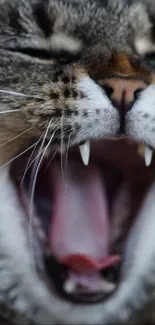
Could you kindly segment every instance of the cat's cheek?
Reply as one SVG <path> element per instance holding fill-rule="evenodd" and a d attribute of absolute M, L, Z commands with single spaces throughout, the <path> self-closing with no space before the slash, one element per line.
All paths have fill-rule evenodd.
<path fill-rule="evenodd" d="M 5 144 L 3 147 L 3 143 L 1 146 L 0 144 L 0 169 L 4 168 L 3 167 L 3 166 L 7 166 L 7 165 L 9 166 L 11 162 L 20 151 L 21 149 L 22 151 L 22 146 L 17 143 L 9 142 L 11 143 Z"/>
<path fill-rule="evenodd" d="M 120 120 L 119 113 L 113 105 L 107 96 L 102 88 L 92 79 L 86 75 L 81 75 L 78 82 L 77 87 L 78 91 L 83 94 L 83 98 L 77 98 L 73 105 L 73 111 L 76 111 L 76 116 L 74 114 L 70 121 L 74 129 L 76 130 L 76 126 L 78 126 L 76 133 L 75 140 L 75 145 L 82 141 L 89 139 L 102 138 L 111 136 L 115 136 L 119 130 L 120 126 Z"/>
<path fill-rule="evenodd" d="M 131 110 L 132 111 L 129 111 L 126 117 L 126 133 L 134 139 L 139 142 L 142 142 L 146 144 L 152 148 L 155 149 L 155 99 L 154 95 L 155 93 L 155 86 L 154 84 L 147 87 L 147 89 L 142 92 L 139 99 L 135 103 Z"/>

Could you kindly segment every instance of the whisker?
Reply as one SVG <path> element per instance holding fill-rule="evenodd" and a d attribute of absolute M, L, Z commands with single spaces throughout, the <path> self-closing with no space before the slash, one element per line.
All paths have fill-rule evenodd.
<path fill-rule="evenodd" d="M 26 171 L 26 174 L 28 170 L 39 157 L 44 151 L 46 149 L 44 148 L 40 151 L 39 152 L 35 158 L 31 161 Z M 32 158 L 32 157 L 31 156 L 31 158 Z"/>
<path fill-rule="evenodd" d="M 61 169 L 63 180 L 64 178 L 64 172 L 63 159 L 64 145 L 63 130 L 64 115 L 62 113 L 61 122 L 61 143 L 60 147 L 61 161 Z"/>
<path fill-rule="evenodd" d="M 0 169 L 8 165 L 20 157 L 33 148 L 36 144 L 35 142 L 34 144 L 33 144 L 29 147 L 23 151 L 19 154 L 17 155 L 12 159 L 6 163 L 1 166 L 0 165 Z"/>
<path fill-rule="evenodd" d="M 67 164 L 69 151 L 71 136 L 71 135 L 70 133 L 68 140 L 66 153 L 65 162 L 65 172 L 67 169 Z"/>
<path fill-rule="evenodd" d="M 0 111 L 0 115 L 5 114 L 17 112 L 20 112 L 22 110 L 18 109 L 13 109 L 15 110 L 10 110 Z"/>
<path fill-rule="evenodd" d="M 12 138 L 6 142 L 0 145 L 0 148 L 8 144 L 21 136 L 27 133 L 32 129 L 35 127 L 30 127 L 30 128 L 21 133 L 16 136 Z"/>
<path fill-rule="evenodd" d="M 17 92 L 4 90 L 0 89 L 0 93 L 9 94 L 10 95 L 22 97 L 33 98 L 43 100 L 45 100 L 45 98 L 35 95 L 31 95 L 20 93 Z"/>
<path fill-rule="evenodd" d="M 50 165 L 57 153 L 57 150 L 55 150 L 55 151 L 47 165 L 46 170 L 47 171 Z"/>
<path fill-rule="evenodd" d="M 66 167 L 68 155 L 70 143 L 71 137 L 71 133 L 69 136 L 67 147 L 66 153 L 65 166 L 65 171 L 66 169 L 67 165 Z M 48 169 L 52 161 L 56 155 L 58 151 L 59 150 L 55 150 L 55 151 L 48 164 L 46 170 Z M 71 131 L 72 129 L 68 130 L 64 132 L 62 133 L 65 134 L 65 135 Z"/>
<path fill-rule="evenodd" d="M 40 168 L 45 155 L 53 139 L 55 132 L 54 132 L 50 139 L 45 147 L 41 157 L 41 159 L 39 155 L 35 162 L 31 177 L 30 187 L 31 189 L 30 199 L 29 214 L 29 232 L 30 248 L 33 248 L 33 240 L 32 242 L 33 234 L 33 220 L 34 210 L 34 206 L 33 201 L 34 203 L 34 198 L 36 183 L 39 171 Z M 41 144 L 39 152 L 41 153 L 41 152 L 43 148 L 49 131 L 51 125 L 52 119 L 49 123 Z M 40 158 L 40 161 L 38 160 Z M 32 186 L 31 184 L 32 182 Z M 33 253 L 33 250 L 32 251 Z"/>
<path fill-rule="evenodd" d="M 36 149 L 36 147 L 35 147 L 31 155 L 30 156 L 27 164 L 26 167 L 22 180 L 21 181 L 20 187 L 22 187 L 24 179 L 23 178 L 25 178 L 26 174 L 31 166 L 32 166 L 42 153 L 44 152 L 45 148 L 44 148 L 40 151 L 39 152 L 35 158 L 31 161 L 31 159 Z M 57 152 L 55 152 L 54 157 L 56 153 Z"/>
<path fill-rule="evenodd" d="M 41 143 L 39 151 L 37 157 L 36 162 L 35 162 L 31 177 L 30 187 L 31 189 L 32 188 L 30 197 L 31 197 L 30 203 L 29 216 L 30 217 L 33 215 L 33 199 L 35 188 L 35 184 L 34 180 L 35 176 L 36 175 L 39 173 L 35 173 L 35 168 L 38 168 L 38 165 L 40 169 L 41 161 L 42 163 L 41 158 L 39 163 L 39 161 L 40 153 L 44 150 L 44 146 L 46 139 L 49 129 L 50 125 L 50 121 L 47 127 L 46 131 L 42 140 L 42 143 Z M 32 183 L 32 187 L 31 187 L 31 183 Z M 34 178 L 33 176 L 34 173 Z M 30 219 L 32 218 L 30 218 L 28 218 Z"/>
<path fill-rule="evenodd" d="M 35 146 L 30 156 L 26 165 L 24 173 L 20 184 L 20 188 L 22 188 L 24 181 L 26 175 L 28 171 L 31 166 L 35 161 L 38 157 L 39 153 L 31 162 L 31 160 L 34 154 L 36 149 L 37 149 L 37 146 L 41 140 L 42 136 L 43 137 L 44 131 L 37 141 Z"/>
<path fill-rule="evenodd" d="M 66 169 L 67 165 L 66 167 L 68 155 L 70 142 L 71 138 L 71 133 L 69 136 L 67 147 L 66 153 L 65 166 L 65 171 Z M 56 155 L 58 151 L 59 150 L 55 150 L 55 151 L 48 164 L 46 170 L 48 169 L 52 161 Z M 65 134 L 69 133 L 72 129 L 69 130 L 64 132 L 62 133 Z"/>

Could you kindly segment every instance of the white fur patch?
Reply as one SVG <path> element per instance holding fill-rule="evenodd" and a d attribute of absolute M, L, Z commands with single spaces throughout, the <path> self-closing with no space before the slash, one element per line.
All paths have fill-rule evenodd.
<path fill-rule="evenodd" d="M 86 139 L 90 139 L 101 138 L 111 136 L 115 136 L 118 131 L 120 126 L 119 115 L 118 111 L 114 108 L 110 100 L 106 95 L 103 89 L 88 76 L 82 75 L 77 86 L 79 91 L 84 95 L 84 98 L 78 98 L 72 108 L 78 110 L 78 116 L 74 117 L 73 122 L 80 125 L 80 130 L 77 134 L 76 139 L 76 144 Z M 88 113 L 86 117 L 84 117 L 84 112 Z"/>
<path fill-rule="evenodd" d="M 135 47 L 138 53 L 138 54 L 143 55 L 150 54 L 148 53 L 155 52 L 155 43 L 152 42 L 150 38 L 143 36 L 145 37 L 137 37 L 135 40 Z"/>
<path fill-rule="evenodd" d="M 55 34 L 51 37 L 50 42 L 51 46 L 54 51 L 64 51 L 68 52 L 72 54 L 76 54 L 77 53 L 81 50 L 82 46 L 82 42 L 81 41 L 77 39 L 62 33 L 58 33 L 56 34 Z"/>
<path fill-rule="evenodd" d="M 155 149 L 155 85 L 150 85 L 148 88 L 141 93 L 140 97 L 135 103 L 131 111 L 128 112 L 126 119 L 126 130 L 127 134 L 133 138 L 138 141 L 142 141 L 150 146 Z"/>

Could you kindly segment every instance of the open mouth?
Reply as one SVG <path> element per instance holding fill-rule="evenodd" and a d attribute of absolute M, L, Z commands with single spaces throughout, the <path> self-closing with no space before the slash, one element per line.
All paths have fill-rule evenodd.
<path fill-rule="evenodd" d="M 153 179 L 154 159 L 150 168 L 146 168 L 143 157 L 138 154 L 138 145 L 124 138 L 116 140 L 92 141 L 90 145 L 90 160 L 88 165 L 89 149 L 88 144 L 81 148 L 83 162 L 80 156 L 78 147 L 70 149 L 62 155 L 53 153 L 55 149 L 51 149 L 50 157 L 45 158 L 38 173 L 35 190 L 33 194 L 35 163 L 31 164 L 33 160 L 33 155 L 23 156 L 12 164 L 11 175 L 16 185 L 20 200 L 28 219 L 33 241 L 34 258 L 38 272 L 42 272 L 41 276 L 45 276 L 48 286 L 53 285 L 57 294 L 78 303 L 96 303 L 109 297 L 116 290 L 121 280 L 121 272 L 126 241 L 144 197 Z M 32 167 L 27 168 L 29 163 Z M 40 254 L 35 253 L 39 250 Z"/>

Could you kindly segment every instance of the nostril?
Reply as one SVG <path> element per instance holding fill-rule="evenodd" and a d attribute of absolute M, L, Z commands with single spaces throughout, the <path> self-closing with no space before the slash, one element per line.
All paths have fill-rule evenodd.
<path fill-rule="evenodd" d="M 144 89 L 140 88 L 138 89 L 134 92 L 134 100 L 137 100 L 140 96 L 142 92 Z"/>
<path fill-rule="evenodd" d="M 106 84 L 103 86 L 103 88 L 106 94 L 110 99 L 111 97 L 111 96 L 114 91 L 112 87 Z"/>

